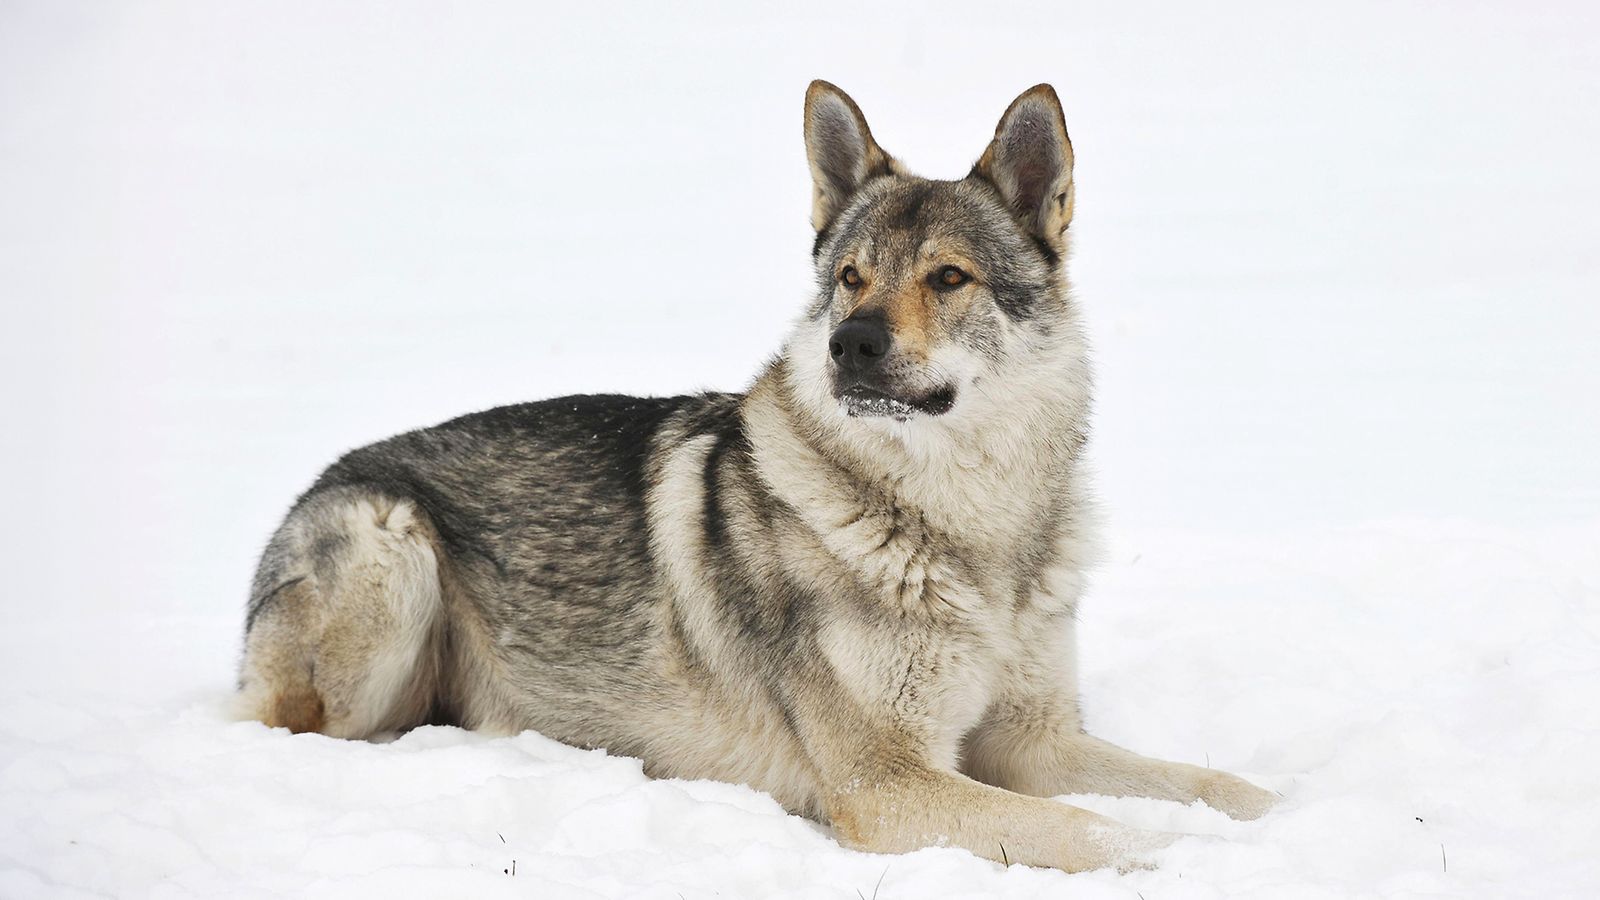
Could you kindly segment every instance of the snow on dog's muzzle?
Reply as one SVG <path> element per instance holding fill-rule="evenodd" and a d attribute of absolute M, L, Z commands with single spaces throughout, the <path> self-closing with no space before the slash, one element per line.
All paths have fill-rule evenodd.
<path fill-rule="evenodd" d="M 837 395 L 849 416 L 856 417 L 890 417 L 904 421 L 916 414 L 938 416 L 948 412 L 954 405 L 955 393 L 953 388 L 946 386 L 918 396 L 908 397 L 895 396 L 861 384 L 857 384 L 839 391 Z"/>

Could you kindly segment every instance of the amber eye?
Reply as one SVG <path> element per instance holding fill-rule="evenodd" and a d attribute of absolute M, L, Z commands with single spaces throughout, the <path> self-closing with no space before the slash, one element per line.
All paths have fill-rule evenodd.
<path fill-rule="evenodd" d="M 970 276 L 962 270 L 954 266 L 946 266 L 939 271 L 937 278 L 939 283 L 946 287 L 957 287 L 970 280 Z"/>
<path fill-rule="evenodd" d="M 855 268 L 851 266 L 846 266 L 840 273 L 839 278 L 840 282 L 846 286 L 852 288 L 859 287 L 861 283 L 861 277 Z"/>

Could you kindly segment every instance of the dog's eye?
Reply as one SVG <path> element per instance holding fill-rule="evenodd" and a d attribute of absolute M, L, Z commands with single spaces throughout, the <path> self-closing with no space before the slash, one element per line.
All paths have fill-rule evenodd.
<path fill-rule="evenodd" d="M 855 268 L 851 266 L 847 266 L 840 272 L 839 281 L 846 286 L 852 288 L 859 287 L 861 283 L 861 277 Z"/>
<path fill-rule="evenodd" d="M 937 273 L 936 278 L 938 286 L 948 288 L 958 287 L 971 280 L 969 275 L 959 268 L 954 266 L 945 266 Z"/>

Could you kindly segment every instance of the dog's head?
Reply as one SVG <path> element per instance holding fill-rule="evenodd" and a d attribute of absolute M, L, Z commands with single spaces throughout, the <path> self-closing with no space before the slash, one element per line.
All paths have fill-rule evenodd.
<path fill-rule="evenodd" d="M 857 104 L 833 84 L 812 82 L 805 101 L 805 142 L 814 185 L 816 299 L 801 321 L 785 355 L 791 378 L 805 398 L 828 414 L 889 422 L 954 419 L 963 411 L 1046 381 L 1066 341 L 1076 350 L 1076 336 L 1061 271 L 1073 207 L 1072 152 L 1058 98 L 1050 85 L 1038 85 L 1019 96 L 1002 115 L 993 139 L 967 177 L 952 182 L 917 178 L 877 145 Z"/>

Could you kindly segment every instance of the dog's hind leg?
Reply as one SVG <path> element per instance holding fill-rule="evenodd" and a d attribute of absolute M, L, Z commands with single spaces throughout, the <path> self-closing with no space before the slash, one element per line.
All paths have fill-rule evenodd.
<path fill-rule="evenodd" d="M 350 738 L 412 727 L 426 721 L 438 684 L 442 596 L 437 535 L 425 513 L 413 503 L 349 488 L 311 495 L 294 510 L 269 545 L 252 595 L 240 681 L 242 713 L 273 726 Z"/>

